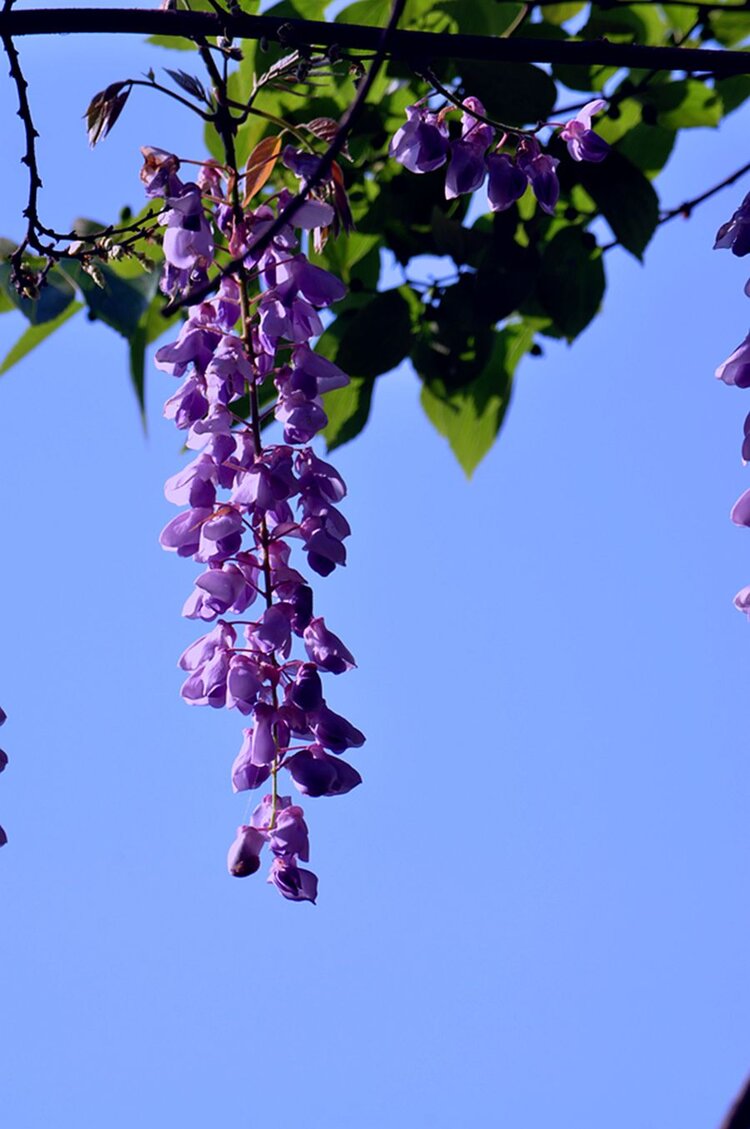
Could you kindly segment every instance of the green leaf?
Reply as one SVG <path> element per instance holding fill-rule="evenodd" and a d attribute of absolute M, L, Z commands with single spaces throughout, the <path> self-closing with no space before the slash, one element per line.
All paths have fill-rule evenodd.
<path fill-rule="evenodd" d="M 370 413 L 374 377 L 352 376 L 348 385 L 344 388 L 335 390 L 324 395 L 323 402 L 329 422 L 323 432 L 329 451 L 355 437 L 365 426 Z M 350 309 L 340 314 L 321 336 L 315 350 L 331 361 L 337 362 L 340 342 L 350 322 L 356 315 L 356 309 Z"/>
<path fill-rule="evenodd" d="M 724 109 L 725 116 L 732 112 L 744 103 L 750 95 L 750 75 L 735 75 L 727 78 L 719 79 L 715 84 L 715 88 L 721 99 Z"/>
<path fill-rule="evenodd" d="M 145 366 L 146 348 L 160 337 L 173 325 L 182 319 L 179 312 L 165 318 L 161 313 L 164 303 L 164 297 L 157 289 L 137 325 L 128 336 L 129 369 L 131 381 L 138 403 L 144 427 L 146 423 L 145 410 L 145 389 L 146 385 Z"/>
<path fill-rule="evenodd" d="M 590 323 L 600 307 L 605 288 L 605 279 L 600 249 L 596 247 L 593 236 L 574 226 L 568 226 L 559 231 L 545 248 L 537 285 L 539 300 L 543 309 L 551 316 L 556 326 L 570 342 Z"/>
<path fill-rule="evenodd" d="M 120 277 L 113 269 L 105 264 L 98 267 L 104 286 L 100 287 L 94 279 L 84 271 L 77 261 L 72 260 L 63 264 L 64 271 L 80 288 L 91 315 L 107 324 L 127 339 L 134 333 L 146 311 L 156 291 L 160 271 L 156 270 L 131 278 Z"/>
<path fill-rule="evenodd" d="M 391 8 L 391 0 L 358 0 L 346 7 L 336 16 L 336 22 L 382 27 L 387 24 Z"/>
<path fill-rule="evenodd" d="M 323 398 L 324 408 L 328 417 L 328 423 L 323 433 L 329 452 L 349 441 L 361 432 L 369 417 L 375 378 L 367 377 L 351 377 L 348 385 L 325 394 Z"/>
<path fill-rule="evenodd" d="M 595 131 L 610 144 L 614 144 L 638 125 L 641 120 L 642 108 L 639 102 L 633 98 L 626 98 L 621 102 L 612 107 L 604 113 L 597 115 L 594 125 Z"/>
<path fill-rule="evenodd" d="M 460 218 L 466 211 L 466 198 L 456 208 L 445 202 L 444 169 L 421 176 L 416 176 L 390 162 L 379 182 L 379 193 L 358 222 L 358 231 L 378 236 L 395 254 L 399 262 L 406 264 L 411 257 L 421 254 L 438 254 L 430 221 L 433 208 L 451 211 L 452 216 Z"/>
<path fill-rule="evenodd" d="M 139 407 L 142 420 L 145 428 L 146 419 L 145 414 L 145 353 L 147 341 L 147 333 L 145 325 L 139 325 L 131 334 L 128 340 L 129 364 L 130 377 Z"/>
<path fill-rule="evenodd" d="M 491 62 L 467 61 L 458 64 L 465 89 L 483 102 L 489 117 L 513 125 L 520 125 L 548 118 L 555 103 L 557 92 L 555 82 L 547 73 L 528 63 L 505 63 L 501 66 Z"/>
<path fill-rule="evenodd" d="M 640 123 L 623 137 L 617 146 L 618 151 L 644 172 L 649 178 L 653 178 L 666 165 L 675 143 L 677 133 L 659 126 Z"/>
<path fill-rule="evenodd" d="M 376 235 L 354 231 L 348 234 L 341 233 L 337 236 L 329 238 L 323 251 L 319 253 L 310 250 L 310 260 L 323 265 L 342 279 L 348 286 L 351 282 L 353 268 L 363 260 L 379 243 Z M 377 282 L 376 278 L 373 289 Z"/>
<path fill-rule="evenodd" d="M 661 6 L 665 16 L 671 28 L 678 32 L 683 36 L 694 29 L 699 15 L 699 8 L 690 6 L 680 6 L 668 4 L 662 4 Z"/>
<path fill-rule="evenodd" d="M 53 267 L 47 275 L 45 284 L 40 290 L 39 297 L 32 299 L 20 296 L 10 281 L 11 268 L 9 262 L 1 262 L 0 267 L 0 288 L 13 305 L 20 310 L 32 325 L 38 325 L 56 319 L 75 299 L 75 289 L 58 266 Z"/>
<path fill-rule="evenodd" d="M 462 34 L 488 35 L 501 36 L 514 25 L 523 10 L 522 3 L 500 3 L 495 0 L 472 0 L 471 4 L 463 0 L 440 0 L 433 7 L 432 11 L 441 12 L 448 16 L 455 26 L 455 31 Z"/>
<path fill-rule="evenodd" d="M 564 2 L 545 6 L 544 11 L 544 19 L 556 25 L 561 25 L 581 12 L 587 5 L 583 2 Z"/>
<path fill-rule="evenodd" d="M 4 374 L 63 324 L 79 310 L 83 308 L 82 303 L 75 301 L 70 304 L 54 319 L 30 326 L 22 335 L 6 356 L 0 366 L 0 375 Z"/>
<path fill-rule="evenodd" d="M 533 339 L 533 331 L 527 326 L 522 324 L 509 326 L 494 334 L 489 359 L 480 373 L 472 382 L 458 389 L 448 390 L 439 380 L 424 384 L 421 395 L 421 403 L 428 417 L 440 433 L 448 439 L 450 446 L 468 477 L 472 475 L 478 464 L 492 445 L 502 424 L 510 399 L 513 375 L 520 359 L 530 347 Z"/>
<path fill-rule="evenodd" d="M 600 92 L 611 78 L 617 73 L 617 68 L 611 66 L 555 64 L 551 67 L 554 78 L 572 90 L 591 92 Z"/>
<path fill-rule="evenodd" d="M 420 332 L 412 351 L 412 362 L 419 375 L 428 383 L 438 382 L 446 388 L 454 390 L 470 384 L 484 368 L 492 348 L 494 318 L 483 308 L 482 297 L 487 297 L 487 289 L 480 290 L 477 275 L 463 273 L 455 284 L 447 287 L 437 301 L 425 306 L 420 322 Z"/>
<path fill-rule="evenodd" d="M 596 203 L 619 243 L 634 256 L 640 259 L 658 224 L 659 212 L 658 198 L 651 184 L 642 171 L 618 151 L 612 150 L 600 164 L 582 163 L 579 174 L 582 185 Z"/>
<path fill-rule="evenodd" d="M 714 11 L 709 14 L 709 26 L 713 37 L 721 44 L 726 47 L 735 48 L 746 40 L 750 34 L 750 19 L 747 12 Z"/>
<path fill-rule="evenodd" d="M 325 15 L 325 11 L 330 0 L 280 0 L 282 1 L 265 10 L 264 15 L 283 18 L 323 21 Z"/>
<path fill-rule="evenodd" d="M 580 33 L 581 37 L 586 40 L 603 38 L 615 42 L 632 42 L 651 45 L 656 45 L 664 42 L 667 24 L 658 4 L 638 5 L 635 9 L 623 4 L 617 3 L 614 7 L 603 10 L 594 8 L 587 23 Z"/>
<path fill-rule="evenodd" d="M 370 301 L 348 317 L 338 348 L 336 362 L 348 373 L 353 375 L 374 377 L 392 370 L 409 354 L 412 342 L 412 323 L 410 305 L 399 287 L 378 293 Z"/>
<path fill-rule="evenodd" d="M 656 124 L 668 129 L 675 129 L 718 125 L 723 115 L 723 107 L 720 94 L 715 90 L 704 83 L 693 79 L 686 79 L 654 86 L 644 98 L 644 106 L 651 106 L 656 112 Z"/>

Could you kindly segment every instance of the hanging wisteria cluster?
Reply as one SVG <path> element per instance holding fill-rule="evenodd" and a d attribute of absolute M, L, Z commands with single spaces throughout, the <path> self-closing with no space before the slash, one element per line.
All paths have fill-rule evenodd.
<path fill-rule="evenodd" d="M 719 228 L 713 249 L 731 249 L 736 256 L 741 257 L 750 253 L 750 192 L 729 220 Z M 716 370 L 715 376 L 725 383 L 743 389 L 750 387 L 750 333 L 744 340 Z M 731 520 L 737 525 L 750 527 L 750 490 L 746 490 L 731 509 Z M 734 598 L 735 606 L 750 617 L 750 585 L 741 589 Z M 744 464 L 750 463 L 750 412 L 745 419 L 742 457 Z M 750 279 L 745 287 L 745 293 L 750 297 Z"/>
<path fill-rule="evenodd" d="M 0 773 L 2 773 L 8 764 L 8 758 L 6 753 L 0 748 Z M 4 846 L 7 842 L 7 836 L 1 824 L 0 826 L 0 847 Z M 0 727 L 6 722 L 6 715 L 4 710 L 0 707 Z"/>
<path fill-rule="evenodd" d="M 449 104 L 438 112 L 431 111 L 424 101 L 407 108 L 407 122 L 397 132 L 391 142 L 390 155 L 410 171 L 421 174 L 433 171 L 447 164 L 444 195 L 449 199 L 478 191 L 487 179 L 488 200 L 491 211 L 504 211 L 519 199 L 530 185 L 540 207 L 549 214 L 553 214 L 561 192 L 556 172 L 559 160 L 544 152 L 536 136 L 488 120 L 482 101 L 471 95 L 461 102 L 461 133 L 459 138 L 450 141 L 448 115 L 459 107 Z M 562 124 L 541 123 L 558 130 L 574 160 L 600 162 L 606 157 L 610 146 L 591 127 L 593 116 L 607 105 L 604 100 L 598 99 L 587 103 L 574 118 Z M 511 141 L 515 144 L 515 155 L 504 151 Z"/>
<path fill-rule="evenodd" d="M 312 450 L 310 442 L 327 422 L 320 395 L 348 383 L 348 376 L 309 346 L 323 330 L 319 311 L 343 296 L 345 288 L 338 278 L 309 262 L 292 227 L 285 224 L 259 257 L 250 249 L 292 197 L 286 189 L 257 207 L 240 206 L 228 172 L 211 162 L 202 167 L 196 184 L 181 181 L 177 156 L 146 148 L 142 176 L 148 196 L 163 198 L 165 268 L 161 286 L 167 296 L 181 295 L 205 281 L 219 244 L 241 263 L 236 271 L 223 274 L 216 298 L 193 305 L 176 341 L 157 350 L 156 366 L 184 380 L 164 407 L 196 457 L 165 484 L 166 499 L 185 508 L 162 530 L 162 547 L 204 565 L 182 612 L 186 617 L 216 625 L 185 650 L 178 663 L 187 674 L 181 693 L 188 704 L 235 709 L 250 719 L 230 775 L 235 792 L 270 787 L 246 824 L 240 826 L 227 858 L 230 874 L 241 877 L 257 872 L 266 846 L 271 856 L 269 879 L 287 899 L 316 901 L 317 876 L 298 864 L 309 860 L 308 830 L 302 808 L 283 792 L 281 780 L 288 777 L 301 794 L 313 797 L 345 794 L 361 782 L 361 776 L 339 755 L 364 743 L 362 732 L 327 706 L 320 674 L 341 674 L 356 665 L 350 651 L 314 612 L 312 587 L 290 561 L 292 541 L 300 542 L 312 572 L 324 577 L 345 562 L 349 524 L 337 506 L 347 491 L 340 474 Z M 322 199 L 308 198 L 293 216 L 296 229 L 318 234 L 334 222 L 334 209 Z M 272 415 L 282 427 L 282 442 L 264 442 L 262 426 Z M 260 389 L 272 383 L 276 393 L 273 405 L 260 412 Z M 297 172 L 305 157 L 290 147 L 283 154 L 286 165 Z M 301 644 L 303 657 L 292 656 L 295 639 Z"/>

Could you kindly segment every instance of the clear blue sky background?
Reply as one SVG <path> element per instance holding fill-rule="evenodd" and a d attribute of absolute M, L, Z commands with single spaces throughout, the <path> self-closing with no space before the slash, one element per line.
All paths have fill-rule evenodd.
<path fill-rule="evenodd" d="M 0 781 L 0 818 L 11 838 L 2 855 L 0 1123 L 8 1129 L 147 1129 L 285 1125 L 322 1129 L 453 1129 L 472 1124 L 501 1129 L 713 1129 L 750 1065 L 747 686 L 750 632 L 730 599 L 750 578 L 750 537 L 728 523 L 728 508 L 750 481 L 738 455 L 748 398 L 715 382 L 712 371 L 747 333 L 746 263 L 710 250 L 714 232 L 749 187 L 741 184 L 661 231 L 642 266 L 615 250 L 604 313 L 572 349 L 557 345 L 522 364 L 506 429 L 470 484 L 417 408 L 417 380 L 405 370 L 380 380 L 370 428 L 335 457 L 350 485 L 351 565 L 319 585 L 319 608 L 356 653 L 360 670 L 334 682 L 330 697 L 370 738 L 358 759 L 366 784 L 348 797 L 306 804 L 321 892 L 318 906 L 286 904 L 262 879 L 230 880 L 223 857 L 247 803 L 228 789 L 241 718 L 183 705 L 175 659 L 196 631 L 179 616 L 195 567 L 159 550 L 157 534 L 171 514 L 161 484 L 180 465 L 179 440 L 160 412 L 174 381 L 154 371 L 149 384 L 149 438 L 144 438 L 127 380 L 124 344 L 109 330 L 77 320 L 0 382 L 0 488 L 3 533 L 0 700 L 10 716 L 1 736 L 12 762 Z M 64 227 L 78 213 L 109 219 L 123 201 L 141 206 L 138 145 L 145 142 L 199 157 L 199 137 L 172 107 L 136 93 L 110 141 L 90 154 L 79 118 L 94 91 L 150 65 L 140 41 L 70 38 L 21 44 L 39 129 L 46 221 Z M 747 161 L 747 110 L 721 128 L 685 136 L 662 186 L 666 203 L 679 203 Z M 23 144 L 9 82 L 1 84 L 3 234 L 19 234 L 25 186 L 16 158 Z M 0 346 L 7 349 L 24 325 L 11 314 L 0 319 Z"/>

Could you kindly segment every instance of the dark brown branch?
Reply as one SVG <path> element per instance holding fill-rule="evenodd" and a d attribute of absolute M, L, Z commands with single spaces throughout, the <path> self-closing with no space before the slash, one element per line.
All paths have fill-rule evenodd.
<path fill-rule="evenodd" d="M 225 16 L 204 12 L 160 11 L 125 9 L 38 9 L 0 12 L 0 37 L 66 33 L 162 35 L 191 39 L 221 36 L 239 39 L 274 39 L 292 48 L 299 45 L 377 51 L 381 31 L 377 28 L 327 22 L 298 20 L 286 21 L 276 17 L 229 13 Z M 662 47 L 614 43 L 606 41 L 586 42 L 492 37 L 396 30 L 389 39 L 388 56 L 424 64 L 442 58 L 499 62 L 508 61 L 594 65 L 690 72 L 700 71 L 722 76 L 750 73 L 750 52 L 697 48 Z"/>
<path fill-rule="evenodd" d="M 243 255 L 230 263 L 209 282 L 191 292 L 181 300 L 171 301 L 162 312 L 164 316 L 168 316 L 181 306 L 197 304 L 202 301 L 217 289 L 223 276 L 241 268 L 247 256 L 259 257 L 282 229 L 291 222 L 312 191 L 327 180 L 336 159 L 344 148 L 354 126 L 364 107 L 365 102 L 387 53 L 405 4 L 405 0 L 393 0 L 389 21 L 385 29 L 376 29 L 379 39 L 375 54 L 365 76 L 359 84 L 356 96 L 342 117 L 335 135 L 319 161 L 314 173 L 305 181 L 301 189 L 278 215 L 261 236 L 252 242 Z"/>
<path fill-rule="evenodd" d="M 733 1105 L 719 1129 L 750 1129 L 750 1080 L 748 1080 Z"/>
<path fill-rule="evenodd" d="M 26 233 L 21 243 L 11 258 L 14 269 L 14 273 L 18 273 L 25 247 L 30 246 L 35 250 L 44 252 L 46 248 L 39 242 L 38 195 L 42 182 L 38 169 L 36 154 L 36 139 L 39 135 L 34 126 L 27 93 L 28 84 L 23 74 L 18 53 L 11 38 L 3 34 L 2 41 L 9 62 L 10 70 L 9 74 L 15 85 L 17 94 L 18 104 L 17 116 L 21 119 L 24 129 L 26 144 L 26 149 L 21 161 L 28 168 L 28 199 L 23 214 L 27 221 Z"/>

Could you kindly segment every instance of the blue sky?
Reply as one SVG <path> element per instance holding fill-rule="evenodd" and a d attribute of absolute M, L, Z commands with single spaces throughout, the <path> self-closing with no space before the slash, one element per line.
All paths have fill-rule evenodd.
<path fill-rule="evenodd" d="M 0 701 L 10 716 L 1 736 L 12 762 L 0 781 L 0 818 L 11 840 L 0 856 L 2 907 L 0 1116 L 9 1129 L 262 1127 L 274 1119 L 315 1129 L 560 1125 L 612 1129 L 704 1129 L 717 1123 L 750 1064 L 747 803 L 750 775 L 742 693 L 750 665 L 750 632 L 730 599 L 750 578 L 749 535 L 728 523 L 728 509 L 749 481 L 738 457 L 746 402 L 712 373 L 747 332 L 746 263 L 710 249 L 714 234 L 749 186 L 740 184 L 660 232 L 643 266 L 614 250 L 604 313 L 573 348 L 549 344 L 544 358 L 523 361 L 503 436 L 469 483 L 418 409 L 418 382 L 405 370 L 381 379 L 369 429 L 335 458 L 349 484 L 350 566 L 319 585 L 318 606 L 355 653 L 360 669 L 335 683 L 330 701 L 369 735 L 357 762 L 366 782 L 350 796 L 306 804 L 321 895 L 317 907 L 285 903 L 261 880 L 231 881 L 223 857 L 247 804 L 229 790 L 229 767 L 239 744 L 240 718 L 185 707 L 175 660 L 196 630 L 179 616 L 194 567 L 159 550 L 157 534 L 171 514 L 161 483 L 180 466 L 179 440 L 160 412 L 173 381 L 151 370 L 148 438 L 142 434 L 126 374 L 124 343 L 103 327 L 76 321 L 0 381 L 0 475 L 4 536 Z M 200 156 L 199 138 L 170 106 L 134 96 L 111 139 L 90 154 L 79 119 L 93 91 L 150 65 L 139 42 L 67 38 L 21 45 L 40 133 L 46 221 L 63 227 L 78 213 L 108 219 L 124 201 L 140 206 L 138 145 L 153 144 Z M 662 184 L 665 203 L 678 203 L 746 162 L 747 110 L 719 129 L 686 135 Z M 17 234 L 25 187 L 14 155 L 23 142 L 15 122 L 7 128 L 2 234 Z M 0 348 L 7 349 L 24 325 L 11 314 L 0 319 Z M 12 90 L 0 85 L 0 115 L 11 123 Z"/>

